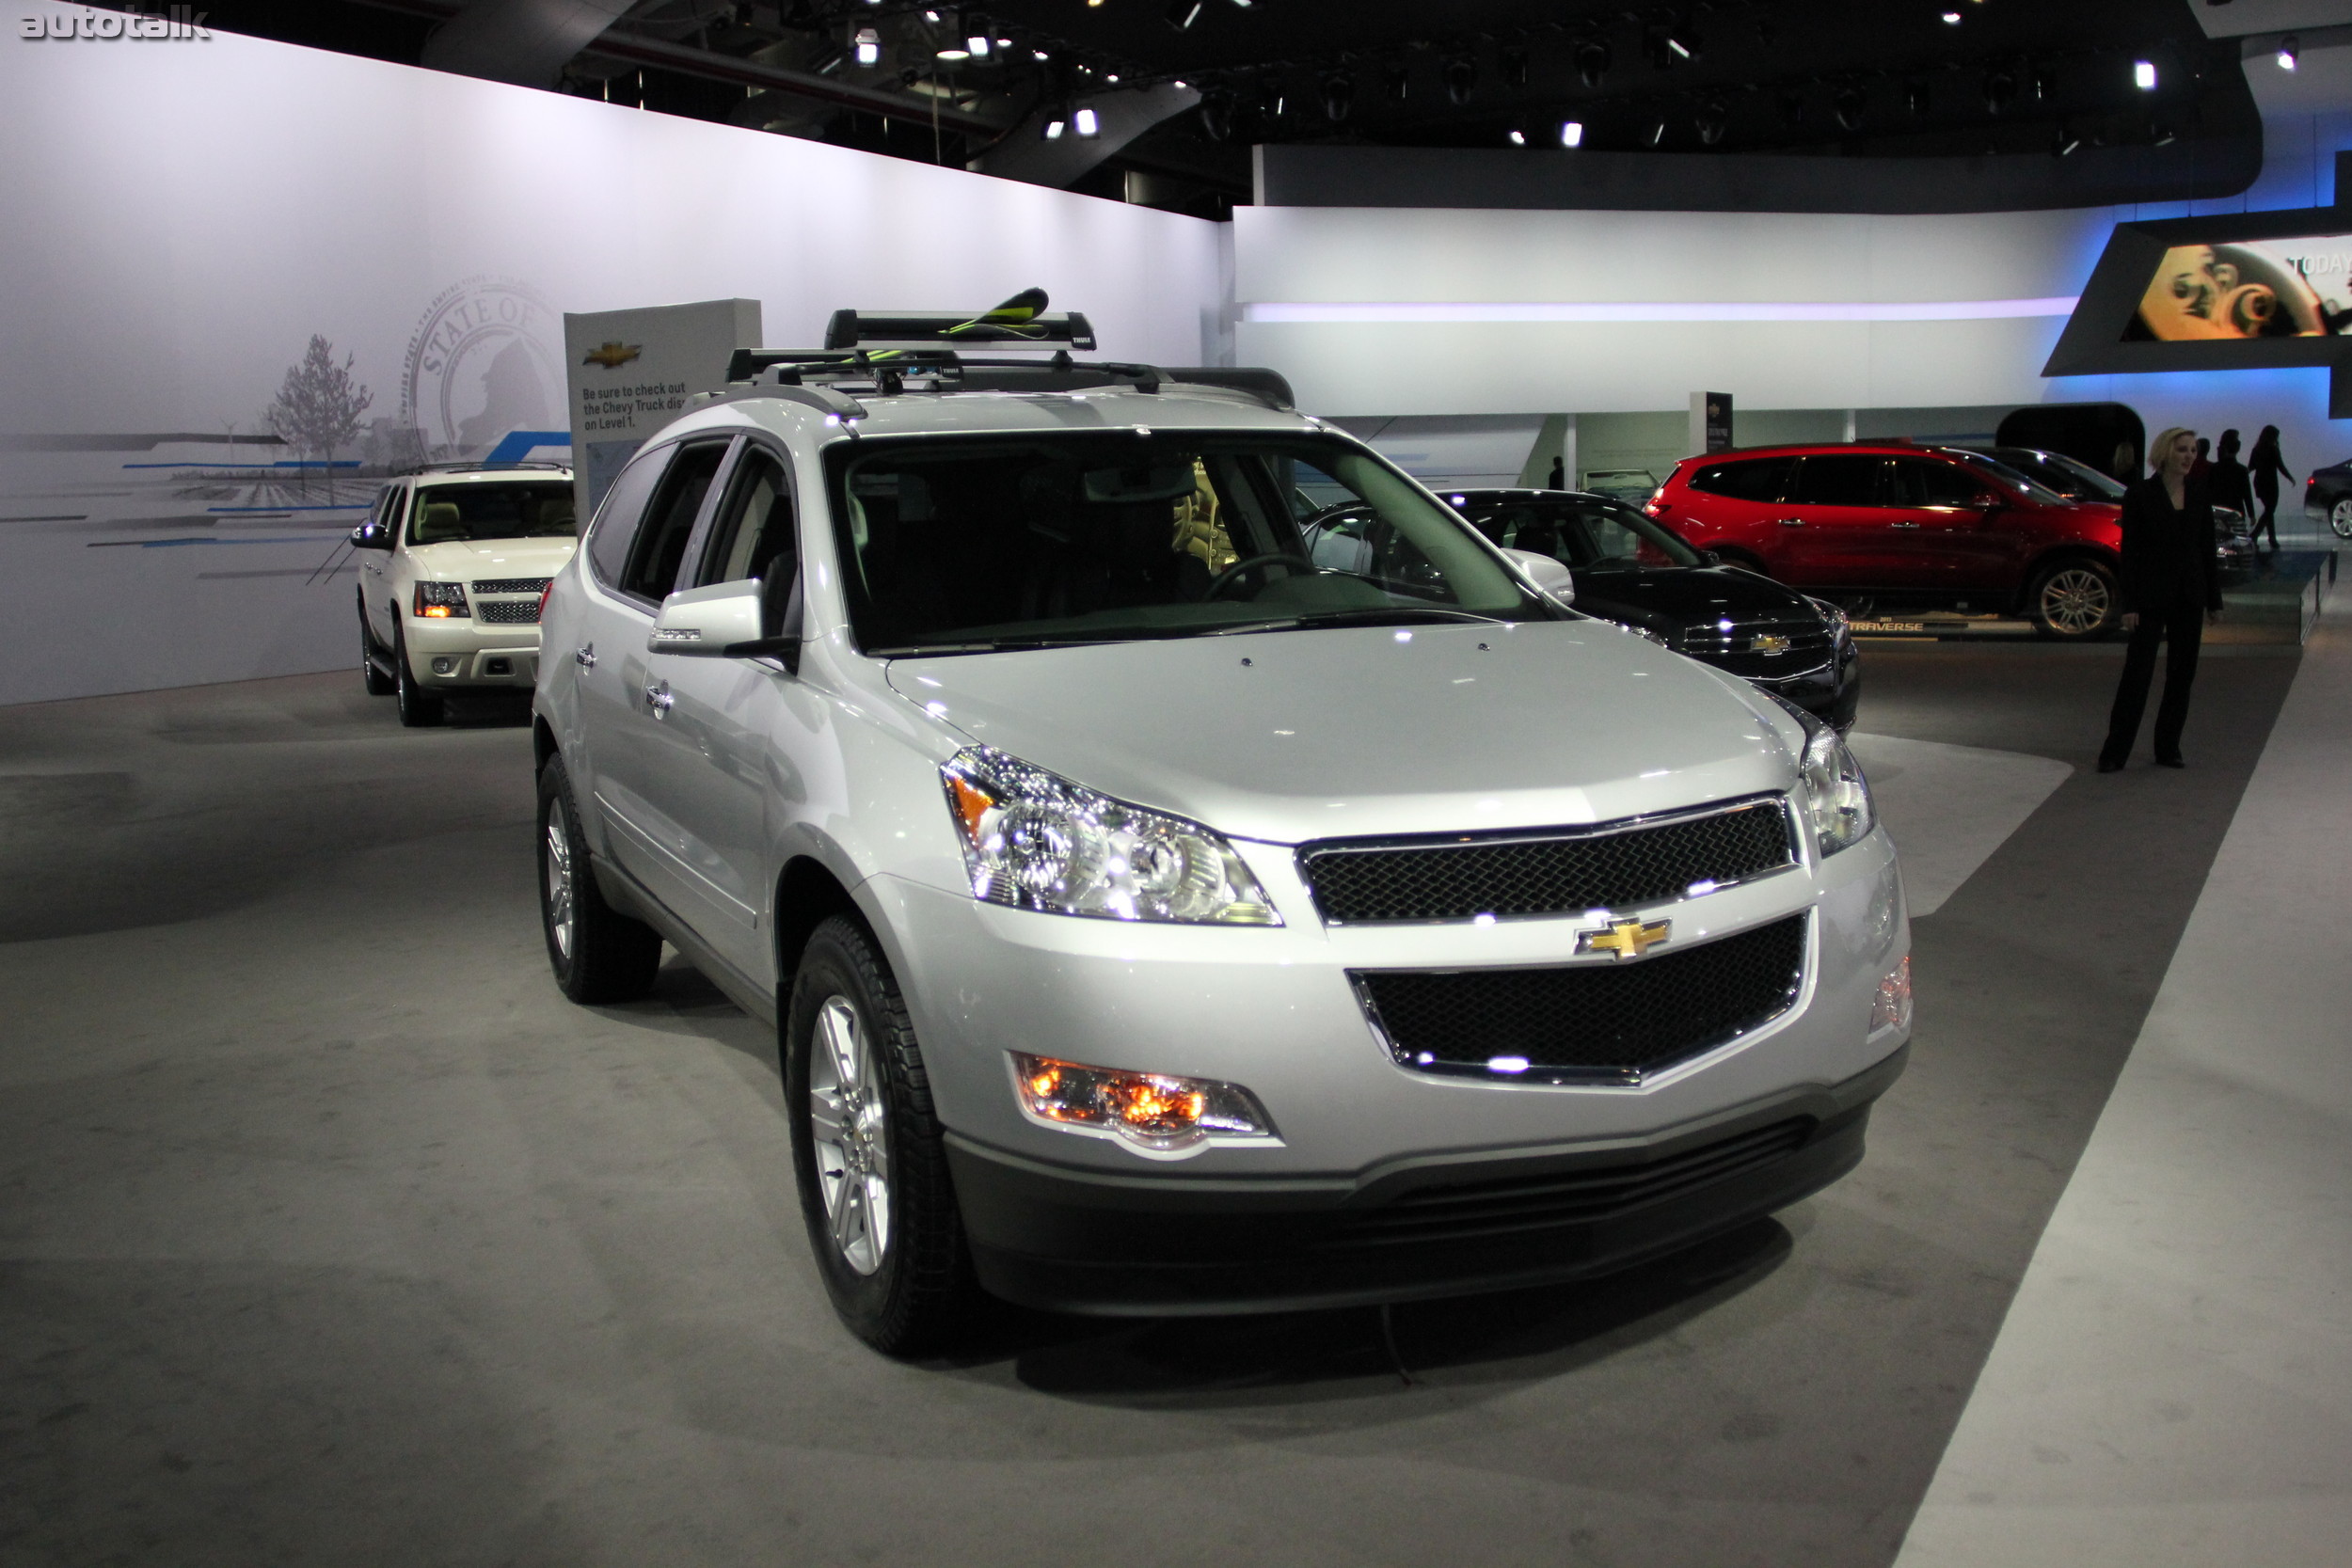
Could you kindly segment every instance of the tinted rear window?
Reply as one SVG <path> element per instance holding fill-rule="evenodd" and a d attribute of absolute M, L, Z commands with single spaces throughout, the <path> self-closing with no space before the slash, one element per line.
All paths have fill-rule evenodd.
<path fill-rule="evenodd" d="M 1875 455 L 1834 454 L 1804 457 L 1790 499 L 1803 505 L 1872 506 L 1879 504 L 1879 475 L 1885 459 Z"/>
<path fill-rule="evenodd" d="M 1781 499 L 1794 458 L 1773 457 L 1716 464 L 1701 467 L 1688 481 L 1689 487 L 1702 492 L 1753 501 L 1772 501 Z"/>

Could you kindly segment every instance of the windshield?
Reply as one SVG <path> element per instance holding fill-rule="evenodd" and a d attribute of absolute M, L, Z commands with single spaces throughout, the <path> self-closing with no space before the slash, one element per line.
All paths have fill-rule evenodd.
<path fill-rule="evenodd" d="M 475 483 L 418 487 L 408 536 L 409 545 L 420 546 L 455 541 L 572 537 L 577 532 L 572 485 L 567 483 Z"/>
<path fill-rule="evenodd" d="M 2127 488 L 2122 483 L 2066 454 L 2035 451 L 2023 451 L 1999 454 L 2005 462 L 2073 499 L 2121 501 Z"/>
<path fill-rule="evenodd" d="M 1972 450 L 1957 449 L 1949 453 L 2005 488 L 2041 504 L 2061 504 L 2074 498 L 2042 483 L 2028 472 L 2001 460 Z"/>
<path fill-rule="evenodd" d="M 1702 566 L 1705 559 L 1672 532 L 1622 502 L 1593 497 L 1511 498 L 1486 501 L 1473 494 L 1461 503 L 1473 527 L 1496 545 L 1545 554 L 1581 573 L 1633 572 Z"/>
<path fill-rule="evenodd" d="M 830 474 L 855 634 L 867 653 L 959 652 L 1317 626 L 1548 617 L 1548 608 L 1449 512 L 1375 457 L 1332 439 L 1191 433 L 1088 433 L 1042 436 L 872 438 L 834 448 Z"/>

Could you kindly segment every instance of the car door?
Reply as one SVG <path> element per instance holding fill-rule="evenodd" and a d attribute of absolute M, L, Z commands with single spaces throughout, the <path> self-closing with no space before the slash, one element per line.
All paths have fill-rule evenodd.
<path fill-rule="evenodd" d="M 1885 460 L 1881 454 L 1838 452 L 1804 455 L 1785 499 L 1775 510 L 1771 534 L 1777 540 L 1777 555 L 1771 552 L 1772 540 L 1763 541 L 1773 575 L 1790 583 L 1811 587 L 1895 586 L 1886 575 L 1891 563 L 1890 514 L 1881 503 L 1881 481 Z"/>
<path fill-rule="evenodd" d="M 679 580 L 689 543 L 709 502 L 713 482 L 729 451 L 733 436 L 687 442 L 640 458 L 615 482 L 606 506 L 643 507 L 633 530 L 615 525 L 611 538 L 601 517 L 590 546 L 591 592 L 580 620 L 580 643 L 569 652 L 579 669 L 580 714 L 593 794 L 610 856 L 630 876 L 681 918 L 688 918 L 690 880 L 682 874 L 680 831 L 653 806 L 648 795 L 650 778 L 662 760 L 659 727 L 666 721 L 667 690 L 649 668 L 648 641 L 659 606 Z"/>
<path fill-rule="evenodd" d="M 820 704 L 773 658 L 733 658 L 655 654 L 649 676 L 667 698 L 665 716 L 654 722 L 642 794 L 653 818 L 676 833 L 675 879 L 684 914 L 718 953 L 755 983 L 770 982 L 771 963 L 761 917 L 768 905 L 768 853 L 771 811 L 788 811 L 801 793 L 794 736 L 813 739 L 823 719 Z M 773 582 L 782 594 L 797 580 L 800 553 L 790 464 L 777 448 L 747 438 L 731 467 L 710 523 L 678 583 L 679 590 L 725 583 Z"/>
<path fill-rule="evenodd" d="M 1892 458 L 1888 477 L 1888 496 L 1894 529 L 1903 535 L 1902 545 L 1921 577 L 1920 585 L 1961 592 L 2008 587 L 2017 574 L 2012 532 L 1998 526 L 2000 507 L 1981 479 L 1957 464 L 1924 456 Z"/>
<path fill-rule="evenodd" d="M 389 647 L 393 628 L 389 613 L 391 560 L 398 533 L 405 487 L 398 482 L 386 485 L 369 520 L 381 531 L 386 548 L 355 550 L 359 576 L 360 599 L 370 630 L 379 646 Z"/>

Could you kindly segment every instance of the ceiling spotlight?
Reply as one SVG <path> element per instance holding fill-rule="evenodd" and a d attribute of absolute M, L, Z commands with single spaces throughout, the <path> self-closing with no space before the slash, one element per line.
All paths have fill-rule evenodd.
<path fill-rule="evenodd" d="M 1512 87 L 1524 87 L 1528 83 L 1531 73 L 1531 61 L 1529 52 L 1524 45 L 1515 43 L 1504 46 L 1500 53 L 1499 61 L 1503 81 Z"/>
<path fill-rule="evenodd" d="M 1235 104 L 1232 93 L 1217 87 L 1204 94 L 1198 109 L 1202 134 L 1213 143 L 1225 143 L 1232 135 Z"/>
<path fill-rule="evenodd" d="M 1167 18 L 1170 25 L 1180 31 L 1189 30 L 1197 22 L 1206 7 L 1206 0 L 1174 0 L 1167 13 Z"/>
<path fill-rule="evenodd" d="M 1667 128 L 1663 119 L 1654 123 L 1648 138 L 1649 145 L 1654 148 L 1661 145 Z"/>
<path fill-rule="evenodd" d="M 1574 54 L 1575 68 L 1581 83 L 1588 88 L 1597 88 L 1613 63 L 1612 49 L 1606 41 L 1595 40 L 1580 44 Z"/>
<path fill-rule="evenodd" d="M 1995 66 L 1986 73 L 1982 86 L 1983 98 L 1988 112 L 1997 117 L 2017 98 L 2019 83 L 2015 72 L 2007 67 Z"/>
<path fill-rule="evenodd" d="M 2158 122 L 2151 126 L 2153 145 L 2156 147 L 2163 147 L 2170 145 L 2177 139 L 2177 132 L 2170 124 Z"/>
<path fill-rule="evenodd" d="M 1096 110 L 1090 106 L 1078 108 L 1073 117 L 1073 127 L 1077 136 L 1083 139 L 1092 139 L 1100 135 L 1100 124 Z"/>
<path fill-rule="evenodd" d="M 2057 89 L 2057 79 L 2054 71 L 2047 68 L 2034 71 L 2031 82 L 2033 98 L 2038 101 L 2045 101 L 2055 96 Z"/>
<path fill-rule="evenodd" d="M 2299 60 L 2299 40 L 2296 35 L 2289 35 L 2281 39 L 2276 56 L 2278 66 L 2281 71 L 2293 71 L 2296 70 Z"/>
<path fill-rule="evenodd" d="M 1864 119 L 1867 106 L 1867 95 L 1860 86 L 1849 86 L 1838 90 L 1833 97 L 1833 109 L 1838 126 L 1849 134 L 1858 131 Z"/>
<path fill-rule="evenodd" d="M 1728 121 L 1727 111 L 1721 102 L 1710 102 L 1701 105 L 1695 119 L 1697 134 L 1702 144 L 1710 147 L 1720 144 L 1727 131 Z"/>
<path fill-rule="evenodd" d="M 1960 25 L 1963 19 L 1962 13 L 1956 10 L 1947 10 L 1942 13 L 1942 21 L 1948 25 Z"/>
<path fill-rule="evenodd" d="M 966 60 L 971 57 L 968 50 L 960 45 L 950 43 L 938 49 L 935 53 L 935 58 L 941 61 L 953 63 Z"/>
<path fill-rule="evenodd" d="M 854 59 L 859 66 L 869 68 L 879 65 L 882 55 L 882 46 L 878 30 L 871 26 L 858 28 L 853 36 Z"/>
<path fill-rule="evenodd" d="M 961 30 L 970 57 L 984 59 L 989 56 L 993 44 L 993 33 L 984 18 L 966 13 Z"/>
<path fill-rule="evenodd" d="M 1468 104 L 1477 82 L 1478 69 L 1475 60 L 1467 55 L 1456 55 L 1444 62 L 1443 78 L 1448 100 L 1457 107 Z"/>
<path fill-rule="evenodd" d="M 1906 107 L 1915 118 L 1928 113 L 1931 101 L 1930 86 L 1924 78 L 1914 78 L 1906 82 L 1904 89 Z"/>
<path fill-rule="evenodd" d="M 2154 90 L 2158 82 L 2157 67 L 2151 61 L 2143 59 L 2133 62 L 2133 78 L 2135 87 L 2142 90 Z"/>
<path fill-rule="evenodd" d="M 1344 72 L 1336 72 L 1323 78 L 1320 84 L 1320 96 L 1326 119 L 1334 124 L 1343 123 L 1351 117 L 1355 99 L 1355 85 L 1352 76 Z"/>
<path fill-rule="evenodd" d="M 1527 145 L 1527 139 L 1523 131 L 1514 128 L 1507 133 L 1508 141 L 1512 146 L 1523 148 Z"/>
<path fill-rule="evenodd" d="M 1584 133 L 1584 126 L 1581 121 L 1569 120 L 1562 123 L 1559 129 L 1559 141 L 1562 148 L 1572 149 L 1581 147 Z"/>
<path fill-rule="evenodd" d="M 2061 132 L 2056 150 L 2057 156 L 2063 158 L 2071 155 L 2080 148 L 2081 142 L 2080 137 Z"/>
<path fill-rule="evenodd" d="M 1410 77 L 1408 68 L 1402 63 L 1391 65 L 1384 70 L 1385 91 L 1391 100 L 1401 103 L 1408 98 L 1410 87 Z"/>
<path fill-rule="evenodd" d="M 1041 128 L 1041 138 L 1049 142 L 1057 141 L 1065 135 L 1068 126 L 1067 119 L 1057 110 L 1044 121 Z"/>
<path fill-rule="evenodd" d="M 1688 40 L 1679 36 L 1670 34 L 1666 40 L 1667 49 L 1677 57 L 1685 60 L 1694 58 L 1697 51 L 1697 43 L 1694 38 Z"/>

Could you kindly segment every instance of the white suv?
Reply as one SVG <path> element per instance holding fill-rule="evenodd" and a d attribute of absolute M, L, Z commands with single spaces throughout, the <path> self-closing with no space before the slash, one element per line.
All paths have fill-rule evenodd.
<path fill-rule="evenodd" d="M 1742 682 L 1565 607 L 1529 570 L 1360 441 L 1264 397 L 1134 367 L 874 364 L 808 354 L 678 419 L 623 471 L 549 598 L 535 720 L 544 933 L 558 983 L 581 1003 L 643 995 L 667 940 L 755 1016 L 776 1022 L 802 1203 L 821 1275 L 845 1323 L 876 1348 L 905 1354 L 953 1337 L 969 1286 L 1041 1307 L 1114 1314 L 1261 1310 L 1474 1291 L 1591 1275 L 1675 1248 L 1796 1201 L 1857 1163 L 1869 1104 L 1899 1072 L 1910 1032 L 1909 934 L 1894 852 L 1836 734 Z M 1298 494 L 1343 494 L 1380 517 L 1380 548 L 1355 571 L 1316 566 L 1299 533 Z"/>
<path fill-rule="evenodd" d="M 349 536 L 360 572 L 358 589 L 363 681 L 371 695 L 397 694 L 400 721 L 412 726 L 439 722 L 446 692 L 472 689 L 531 689 L 537 676 L 540 607 L 550 579 L 576 551 L 577 529 L 571 471 L 554 465 L 440 467 L 395 480 L 380 494 L 369 519 Z"/>

